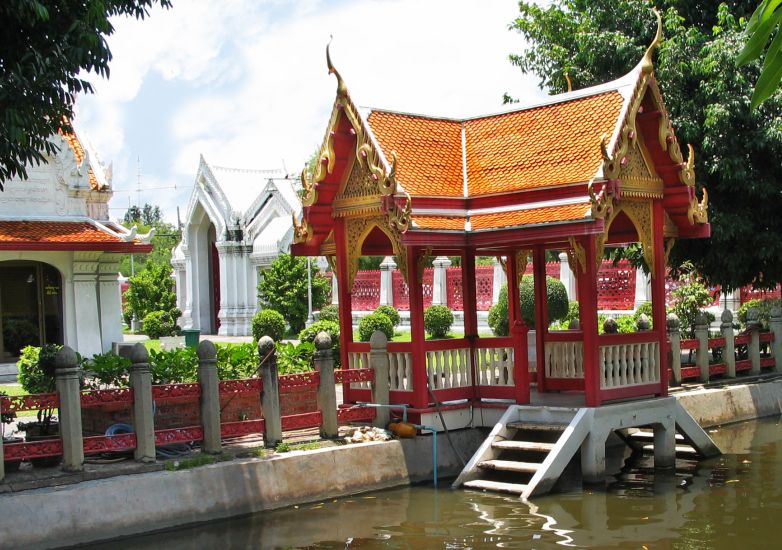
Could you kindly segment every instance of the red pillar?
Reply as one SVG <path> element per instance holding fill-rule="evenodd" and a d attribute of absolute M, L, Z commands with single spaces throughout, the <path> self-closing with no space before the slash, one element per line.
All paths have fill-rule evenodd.
<path fill-rule="evenodd" d="M 533 253 L 534 292 L 536 340 L 537 378 L 537 385 L 538 392 L 546 392 L 545 362 L 545 345 L 548 328 L 546 273 L 545 248 L 541 246 L 534 248 Z"/>
<path fill-rule="evenodd" d="M 477 297 L 475 263 L 475 251 L 471 249 L 466 249 L 462 255 L 462 289 L 464 324 L 464 330 L 465 336 L 470 344 L 471 384 L 472 384 L 471 399 L 478 399 L 476 369 L 475 353 L 478 336 L 477 309 Z"/>
<path fill-rule="evenodd" d="M 517 403 L 525 404 L 530 402 L 530 388 L 527 340 L 528 328 L 522 319 L 520 306 L 519 287 L 518 282 L 519 278 L 518 267 L 516 261 L 517 250 L 513 250 L 508 255 L 506 264 L 507 268 L 506 274 L 508 281 L 508 308 L 510 332 L 513 341 L 514 355 L 515 398 Z"/>
<path fill-rule="evenodd" d="M 335 232 L 336 256 L 335 260 L 337 271 L 338 295 L 339 320 L 340 328 L 340 355 L 343 370 L 348 368 L 348 345 L 353 342 L 352 323 L 351 289 L 348 285 L 347 245 L 345 227 L 345 220 L 341 218 L 335 220 L 334 230 Z M 343 399 L 344 403 L 350 403 L 350 384 L 343 384 Z"/>
<path fill-rule="evenodd" d="M 586 264 L 585 272 L 578 268 L 579 309 L 579 316 L 582 332 L 583 330 L 584 377 L 586 400 L 586 405 L 590 407 L 599 406 L 601 402 L 600 393 L 599 352 L 597 309 L 597 287 L 596 246 L 595 237 L 590 235 L 582 239 L 581 243 L 585 250 Z"/>
<path fill-rule="evenodd" d="M 423 315 L 423 300 L 422 283 L 418 275 L 419 248 L 410 246 L 407 250 L 407 260 L 409 295 L 410 318 L 411 328 L 411 348 L 413 387 L 413 408 L 426 408 L 429 401 L 427 384 L 426 357 L 424 348 L 425 334 Z"/>
<path fill-rule="evenodd" d="M 654 200 L 653 205 L 653 228 L 654 258 L 655 268 L 652 274 L 652 301 L 653 327 L 658 339 L 659 347 L 659 357 L 660 395 L 665 397 L 668 393 L 668 354 L 666 350 L 667 334 L 665 304 L 665 277 L 666 271 L 664 247 L 664 213 L 662 200 Z"/>

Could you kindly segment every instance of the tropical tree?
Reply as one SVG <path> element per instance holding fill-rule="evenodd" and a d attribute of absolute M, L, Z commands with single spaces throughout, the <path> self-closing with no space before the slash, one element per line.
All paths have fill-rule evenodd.
<path fill-rule="evenodd" d="M 779 87 L 782 75 L 782 0 L 763 0 L 753 14 L 749 21 L 746 29 L 749 39 L 737 59 L 738 64 L 742 66 L 760 58 L 765 50 L 764 65 L 752 96 L 752 106 L 755 107 L 772 96 Z M 768 44 L 770 38 L 775 31 L 776 33 L 772 41 Z"/>
<path fill-rule="evenodd" d="M 85 79 L 85 73 L 92 72 L 104 77 L 109 77 L 109 63 L 112 57 L 106 39 L 114 30 L 109 18 L 116 16 L 131 16 L 141 20 L 147 16 L 149 8 L 157 3 L 170 8 L 171 0 L 62 0 L 5 0 L 0 3 L 0 19 L 3 29 L 0 39 L 0 191 L 4 181 L 16 176 L 27 179 L 26 164 L 40 164 L 58 148 L 47 139 L 59 132 L 71 132 L 74 102 L 78 93 L 93 93 L 92 85 Z"/>
<path fill-rule="evenodd" d="M 129 279 L 129 287 L 125 294 L 125 315 L 129 317 L 135 314 L 138 319 L 142 320 L 150 313 L 159 311 L 164 313 L 166 317 L 176 320 L 181 314 L 176 307 L 176 294 L 172 277 L 172 268 L 169 264 L 161 263 L 148 263 L 142 271 Z"/>
<path fill-rule="evenodd" d="M 123 218 L 123 224 L 127 227 L 135 226 L 140 234 L 148 233 L 152 229 L 156 230 L 150 242 L 154 249 L 148 254 L 133 256 L 133 265 L 131 269 L 131 256 L 127 255 L 123 257 L 118 270 L 124 275 L 141 272 L 148 263 L 169 265 L 171 261 L 172 251 L 181 237 L 180 233 L 175 226 L 164 221 L 161 209 L 157 206 L 146 203 L 142 207 L 131 206 L 126 212 Z"/>
<path fill-rule="evenodd" d="M 268 269 L 263 271 L 258 287 L 258 294 L 260 305 L 264 308 L 271 308 L 281 313 L 285 318 L 292 333 L 298 334 L 304 327 L 308 314 L 308 291 L 307 262 L 305 258 L 292 256 L 288 254 L 281 254 L 271 265 Z M 330 285 L 329 281 L 318 276 L 318 267 L 312 262 L 311 267 L 312 297 L 312 304 L 313 310 L 317 310 L 325 304 Z"/>
<path fill-rule="evenodd" d="M 544 8 L 531 2 L 519 2 L 519 17 L 509 26 L 523 35 L 529 48 L 509 59 L 523 71 L 540 77 L 540 86 L 555 92 L 565 92 L 567 73 L 576 89 L 602 83 L 626 74 L 639 62 L 655 31 L 654 18 L 648 10 L 655 4 L 662 9 L 665 38 L 655 60 L 655 71 L 680 142 L 693 144 L 696 154 L 696 180 L 708 189 L 712 238 L 703 240 L 679 240 L 669 258 L 675 269 L 689 258 L 709 285 L 719 284 L 727 290 L 750 284 L 769 288 L 782 280 L 782 218 L 778 214 L 782 205 L 782 128 L 782 98 L 778 92 L 756 109 L 751 108 L 752 85 L 761 73 L 761 64 L 755 61 L 737 68 L 735 60 L 746 40 L 745 20 L 756 8 L 754 1 L 682 0 L 554 0 Z"/>

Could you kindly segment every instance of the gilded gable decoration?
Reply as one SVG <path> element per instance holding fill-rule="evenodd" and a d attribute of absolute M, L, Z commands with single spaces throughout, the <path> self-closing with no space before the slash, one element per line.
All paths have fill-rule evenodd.
<path fill-rule="evenodd" d="M 567 238 L 571 248 L 566 251 L 568 257 L 569 265 L 575 275 L 579 267 L 582 273 L 586 273 L 586 252 L 584 248 L 581 244 L 575 237 L 572 236 Z"/>

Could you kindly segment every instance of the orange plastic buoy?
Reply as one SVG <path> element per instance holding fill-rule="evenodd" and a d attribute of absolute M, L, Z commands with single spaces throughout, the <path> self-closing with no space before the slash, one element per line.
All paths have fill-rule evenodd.
<path fill-rule="evenodd" d="M 388 429 L 398 437 L 401 438 L 413 438 L 416 436 L 417 430 L 414 425 L 408 423 L 402 422 L 393 422 L 389 424 Z"/>

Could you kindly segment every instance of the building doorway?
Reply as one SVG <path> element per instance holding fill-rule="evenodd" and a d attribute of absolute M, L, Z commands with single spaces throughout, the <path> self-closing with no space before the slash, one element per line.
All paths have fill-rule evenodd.
<path fill-rule="evenodd" d="M 63 344 L 63 319 L 62 278 L 58 270 L 52 266 L 41 262 L 23 261 L 8 261 L 0 263 L 0 362 L 16 361 L 25 346 L 41 346 L 48 343 Z"/>

